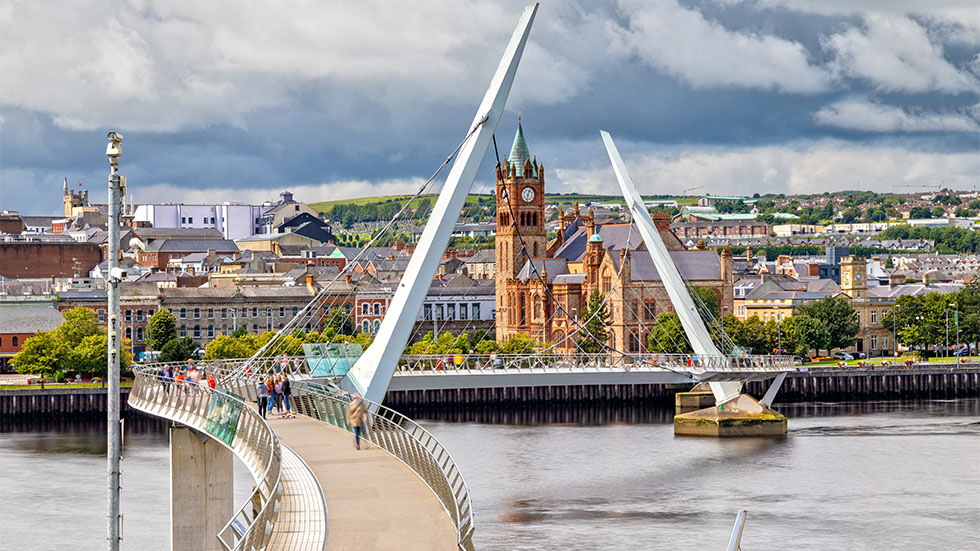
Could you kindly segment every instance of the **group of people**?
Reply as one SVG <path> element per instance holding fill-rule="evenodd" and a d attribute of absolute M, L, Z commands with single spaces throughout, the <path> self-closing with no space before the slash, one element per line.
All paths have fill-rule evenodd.
<path fill-rule="evenodd" d="M 291 410 L 290 402 L 291 392 L 290 381 L 284 374 L 268 375 L 264 380 L 260 377 L 256 383 L 256 389 L 259 412 L 265 420 L 268 415 L 272 413 L 274 407 L 282 418 L 293 418 L 295 417 Z"/>
<path fill-rule="evenodd" d="M 170 365 L 164 365 L 161 375 L 161 381 L 165 391 L 169 392 L 173 388 L 178 392 L 183 392 L 186 390 L 192 392 L 200 388 L 199 384 L 206 381 L 207 386 L 212 390 L 216 389 L 217 382 L 213 375 L 205 372 L 197 367 L 193 360 L 188 360 L 183 369 L 175 366 L 172 369 Z"/>

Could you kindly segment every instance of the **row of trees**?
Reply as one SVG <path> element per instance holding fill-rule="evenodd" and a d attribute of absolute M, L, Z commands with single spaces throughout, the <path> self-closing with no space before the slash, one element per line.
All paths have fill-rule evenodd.
<path fill-rule="evenodd" d="M 906 225 L 897 225 L 888 228 L 879 234 L 879 239 L 916 239 L 933 240 L 937 251 L 942 254 L 974 253 L 980 250 L 980 233 L 968 229 L 951 226 L 930 227 L 920 226 L 913 227 Z"/>
<path fill-rule="evenodd" d="M 720 321 L 726 335 L 737 346 L 756 354 L 770 353 L 781 349 L 790 354 L 808 355 L 812 349 L 818 352 L 824 349 L 829 356 L 830 350 L 852 346 L 860 328 L 856 313 L 846 298 L 827 298 L 802 307 L 782 321 L 771 320 L 764 322 L 755 316 L 743 321 L 728 313 Z M 658 316 L 656 323 L 649 333 L 647 345 L 650 351 L 665 353 L 688 353 L 692 351 L 676 312 L 668 312 Z M 703 316 L 714 334 L 719 332 L 717 325 L 710 323 L 708 316 Z M 708 305 L 716 319 L 718 312 L 717 306 Z"/>
<path fill-rule="evenodd" d="M 58 381 L 62 380 L 69 371 L 85 372 L 97 376 L 103 376 L 107 373 L 108 359 L 108 337 L 106 331 L 99 326 L 96 314 L 91 308 L 77 307 L 62 313 L 64 320 L 54 331 L 40 332 L 25 340 L 21 350 L 11 359 L 15 369 L 18 373 L 33 374 Z M 128 369 L 133 356 L 129 353 L 129 340 L 123 339 L 120 353 L 121 369 Z"/>
<path fill-rule="evenodd" d="M 948 340 L 951 346 L 958 341 L 962 343 L 980 343 L 980 283 L 975 282 L 967 285 L 957 292 L 949 294 L 931 293 L 916 296 L 906 295 L 899 298 L 891 310 L 882 321 L 883 326 L 893 328 L 899 341 L 908 346 L 924 352 L 939 350 Z"/>

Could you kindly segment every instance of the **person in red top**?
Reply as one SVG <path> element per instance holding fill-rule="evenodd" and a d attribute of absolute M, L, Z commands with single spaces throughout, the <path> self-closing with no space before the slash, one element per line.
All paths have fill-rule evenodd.
<path fill-rule="evenodd" d="M 208 373 L 210 374 L 207 374 L 207 379 L 208 385 L 212 391 L 216 388 L 216 381 L 212 374 Z"/>
<path fill-rule="evenodd" d="M 184 385 L 185 377 L 183 371 L 178 371 L 176 378 L 176 387 L 178 392 L 182 391 Z"/>

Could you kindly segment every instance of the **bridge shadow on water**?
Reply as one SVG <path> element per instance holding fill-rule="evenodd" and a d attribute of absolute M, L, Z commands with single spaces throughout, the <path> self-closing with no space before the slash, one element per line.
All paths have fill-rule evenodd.
<path fill-rule="evenodd" d="M 8 441 L 22 451 L 35 453 L 62 454 L 105 455 L 107 446 L 106 435 L 107 428 L 105 416 L 99 415 L 81 415 L 76 417 L 16 417 L 0 419 L 0 435 L 9 435 Z M 152 441 L 165 445 L 168 441 L 168 429 L 172 422 L 132 410 L 125 413 L 124 429 L 125 433 L 124 445 L 127 439 L 138 440 L 142 443 Z M 14 438 L 19 435 L 26 436 L 22 438 Z"/>
<path fill-rule="evenodd" d="M 675 413 L 674 404 L 664 401 L 643 402 L 552 404 L 508 405 L 497 407 L 483 405 L 461 406 L 400 406 L 395 409 L 414 420 L 505 425 L 558 425 L 597 426 L 615 424 L 671 424 Z M 949 415 L 980 416 L 980 399 L 964 399 L 867 401 L 779 403 L 774 404 L 775 409 L 791 419 L 881 414 L 930 413 Z"/>

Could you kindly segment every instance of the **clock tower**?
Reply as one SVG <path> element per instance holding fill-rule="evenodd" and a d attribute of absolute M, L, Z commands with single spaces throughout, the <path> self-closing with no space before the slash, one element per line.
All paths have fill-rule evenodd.
<path fill-rule="evenodd" d="M 497 290 L 504 289 L 507 281 L 515 278 L 528 259 L 546 257 L 546 240 L 544 206 L 544 168 L 530 155 L 521 124 L 520 119 L 510 154 L 496 169 L 496 219 L 497 225 L 495 241 L 496 255 L 495 277 Z M 507 306 L 501 303 L 504 294 L 498 291 L 498 316 L 505 312 Z M 526 249 L 526 255 L 522 250 L 522 244 Z"/>

